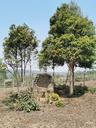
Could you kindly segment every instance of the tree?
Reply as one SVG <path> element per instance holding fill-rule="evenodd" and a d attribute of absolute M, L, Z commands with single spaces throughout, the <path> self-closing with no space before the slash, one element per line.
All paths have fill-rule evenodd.
<path fill-rule="evenodd" d="M 7 67 L 5 63 L 4 64 L 3 59 L 0 59 L 0 84 L 2 85 L 4 83 L 4 79 L 8 78 L 7 77 L 6 73 Z"/>
<path fill-rule="evenodd" d="M 6 37 L 3 44 L 4 50 L 4 54 L 5 62 L 13 69 L 14 73 L 15 75 L 16 73 L 16 79 L 18 79 L 18 78 L 19 68 L 21 73 L 21 77 L 21 81 L 23 81 L 23 77 L 25 76 L 26 68 L 27 65 L 30 60 L 32 53 L 36 48 L 37 46 L 37 41 L 34 31 L 31 29 L 25 24 L 23 25 L 18 25 L 20 26 L 12 25 L 11 25 L 8 37 Z"/>
<path fill-rule="evenodd" d="M 85 59 L 80 61 L 79 59 L 79 67 L 81 67 L 85 69 L 84 72 L 83 76 L 84 74 L 83 81 L 83 86 L 85 86 L 85 80 L 86 76 L 85 78 L 86 72 L 86 70 L 87 68 L 92 69 L 93 67 L 94 61 L 96 60 L 94 55 L 94 58 L 93 56 L 91 57 L 87 57 L 90 55 L 86 54 L 89 55 L 84 57 L 81 59 Z M 92 41 L 95 42 L 95 41 L 96 40 Z M 92 50 L 92 52 L 93 52 L 93 51 Z"/>
<path fill-rule="evenodd" d="M 53 78 L 54 76 L 54 69 L 56 65 L 64 65 L 64 63 L 62 55 L 62 51 L 61 46 L 60 46 L 57 38 L 55 39 L 52 37 L 48 37 L 43 43 L 41 53 L 40 51 L 39 58 L 39 67 L 44 68 L 44 69 L 51 65 L 51 66 L 53 70 Z"/>
<path fill-rule="evenodd" d="M 86 67 L 89 63 L 92 57 L 93 59 L 94 53 L 95 44 L 93 38 L 93 36 L 95 33 L 95 28 L 92 21 L 91 21 L 86 17 L 83 16 L 80 9 L 75 3 L 71 2 L 70 4 L 62 4 L 62 6 L 58 8 L 57 8 L 56 12 L 50 19 L 50 25 L 49 36 L 55 40 L 55 43 L 51 43 L 49 47 L 48 42 L 46 43 L 46 49 L 48 49 L 44 52 L 48 51 L 52 51 L 48 54 L 50 55 L 47 57 L 49 59 L 51 55 L 54 56 L 56 52 L 55 53 L 53 52 L 55 47 L 59 47 L 55 50 L 58 51 L 59 51 L 57 55 L 61 55 L 57 57 L 63 58 L 63 63 L 66 62 L 68 66 L 70 73 L 70 95 L 72 95 L 74 90 L 74 70 L 77 65 L 80 66 L 80 63 L 85 62 L 83 63 L 87 62 L 88 64 L 87 63 Z M 53 49 L 49 50 L 49 49 L 52 45 Z M 56 57 L 56 64 L 58 63 L 57 60 L 58 60 Z M 52 42 L 50 38 L 49 38 L 50 40 L 49 42 Z M 87 61 L 88 59 L 89 61 Z M 60 62 L 62 62 L 61 60 Z M 82 64 L 81 66 L 83 66 Z M 58 49 L 60 50 L 57 50 Z M 86 54 L 87 53 L 89 54 Z"/>
<path fill-rule="evenodd" d="M 6 71 L 7 67 L 5 63 L 4 64 L 1 58 L 0 61 L 0 71 Z"/>
<path fill-rule="evenodd" d="M 93 40 L 94 39 L 92 39 L 87 36 L 81 37 L 77 39 L 75 39 L 73 35 L 68 36 L 70 35 L 68 34 L 69 35 L 64 35 L 60 37 L 60 41 L 62 44 L 64 55 L 65 61 L 67 64 L 70 71 L 70 94 L 72 94 L 74 89 L 74 71 L 75 67 L 80 66 L 78 67 L 91 68 L 92 65 L 94 61 L 94 52 L 95 44 Z"/>

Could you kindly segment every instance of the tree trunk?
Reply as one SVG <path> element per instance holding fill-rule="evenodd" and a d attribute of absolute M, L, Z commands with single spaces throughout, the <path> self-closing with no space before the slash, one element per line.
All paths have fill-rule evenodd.
<path fill-rule="evenodd" d="M 26 71 L 26 65 L 24 61 L 24 77 L 25 79 Z"/>
<path fill-rule="evenodd" d="M 24 52 L 24 78 L 25 80 L 26 69 L 26 65 L 25 58 L 26 60 L 25 55 L 25 49 Z"/>
<path fill-rule="evenodd" d="M 14 69 L 15 72 L 13 73 L 16 73 L 16 78 L 17 88 L 18 93 L 19 91 L 19 85 L 18 74 L 19 76 L 18 67 L 18 62 L 17 53 L 17 49 L 16 52 L 16 72 Z"/>
<path fill-rule="evenodd" d="M 72 64 L 69 64 L 70 76 L 70 95 L 73 95 L 74 91 L 74 63 L 70 63 Z"/>
<path fill-rule="evenodd" d="M 18 67 L 16 70 L 16 76 L 17 86 L 17 90 L 19 93 L 19 86 L 18 75 Z"/>
<path fill-rule="evenodd" d="M 84 87 L 85 85 L 85 77 L 86 73 L 86 69 L 85 67 L 84 73 L 83 84 Z"/>
<path fill-rule="evenodd" d="M 53 59 L 53 66 L 52 64 L 53 74 L 52 75 L 53 79 L 52 79 L 54 90 L 55 88 L 55 80 L 54 82 L 55 76 L 55 64 Z"/>
<path fill-rule="evenodd" d="M 54 75 L 55 75 L 54 71 L 55 67 L 54 60 L 53 62 L 52 68 L 53 70 L 53 74 L 52 75 L 54 80 Z"/>
<path fill-rule="evenodd" d="M 31 60 L 31 54 L 30 57 L 30 61 L 29 59 L 30 69 L 30 87 L 32 84 L 32 71 Z"/>
<path fill-rule="evenodd" d="M 23 62 L 21 58 L 21 82 L 23 82 Z"/>
<path fill-rule="evenodd" d="M 19 86 L 18 73 L 18 64 L 16 64 L 16 70 L 14 70 L 14 75 L 16 79 L 17 92 L 19 92 Z"/>
<path fill-rule="evenodd" d="M 25 55 L 25 49 L 24 51 L 24 68 L 23 72 L 24 70 L 23 75 L 23 81 L 25 87 L 26 81 L 26 63 L 25 58 L 26 60 Z"/>
<path fill-rule="evenodd" d="M 21 53 L 21 82 L 23 82 L 23 59 L 22 50 Z"/>

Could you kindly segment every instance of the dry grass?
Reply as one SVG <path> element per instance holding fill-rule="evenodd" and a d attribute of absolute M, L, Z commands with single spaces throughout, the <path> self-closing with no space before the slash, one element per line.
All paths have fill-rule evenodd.
<path fill-rule="evenodd" d="M 49 105 L 43 104 L 41 107 L 41 111 L 28 113 L 21 112 L 8 110 L 1 102 L 5 96 L 9 94 L 10 89 L 6 90 L 8 91 L 2 89 L 1 91 L 0 89 L 0 128 L 96 128 L 96 96 L 95 94 L 93 95 L 89 93 L 87 93 L 81 97 L 77 98 L 73 98 L 67 99 L 69 98 L 63 98 L 64 106 L 63 108 L 57 108 L 57 107 L 53 105 Z M 92 80 L 91 83 L 93 86 Z M 87 85 L 90 86 L 92 85 Z M 14 90 L 15 91 L 16 87 Z"/>

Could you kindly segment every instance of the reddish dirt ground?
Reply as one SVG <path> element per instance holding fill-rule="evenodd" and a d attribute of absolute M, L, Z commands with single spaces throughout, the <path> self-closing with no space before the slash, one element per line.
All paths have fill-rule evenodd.
<path fill-rule="evenodd" d="M 64 107 L 60 108 L 58 108 L 53 105 L 46 105 L 46 104 L 42 106 L 40 111 L 28 113 L 20 112 L 16 111 L 8 110 L 8 108 L 2 104 L 2 101 L 7 94 L 7 93 L 9 90 L 9 88 L 6 92 L 6 90 L 1 89 L 0 92 L 0 128 L 96 128 L 96 94 L 87 93 L 82 96 L 78 98 L 73 98 L 67 99 L 69 98 L 63 98 L 64 103 Z M 91 86 L 91 85 L 96 87 L 95 83 L 96 83 L 91 81 L 89 85 L 87 86 Z"/>

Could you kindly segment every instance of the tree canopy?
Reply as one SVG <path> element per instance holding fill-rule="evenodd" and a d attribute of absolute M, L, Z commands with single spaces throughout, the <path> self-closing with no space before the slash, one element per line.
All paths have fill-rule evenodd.
<path fill-rule="evenodd" d="M 22 70 L 21 71 L 21 81 L 23 78 L 24 73 L 25 75 L 25 71 L 27 64 L 29 61 L 31 57 L 32 51 L 34 51 L 34 48 L 35 50 L 37 46 L 37 42 L 38 42 L 35 35 L 34 31 L 31 29 L 25 24 L 17 26 L 13 24 L 13 26 L 12 24 L 9 30 L 9 34 L 8 37 L 6 37 L 3 44 L 4 50 L 4 54 L 5 62 L 16 72 L 18 72 L 18 69 Z"/>
<path fill-rule="evenodd" d="M 71 2 L 70 4 L 62 4 L 62 6 L 58 8 L 57 9 L 55 13 L 50 19 L 50 25 L 49 36 L 43 43 L 43 48 L 40 54 L 47 55 L 47 63 L 50 59 L 52 63 L 53 62 L 58 65 L 58 61 L 59 62 L 59 66 L 60 65 L 62 61 L 67 63 L 68 67 L 70 71 L 70 86 L 71 86 L 70 90 L 70 94 L 73 94 L 74 86 L 74 69 L 76 66 L 85 67 L 87 68 L 90 65 L 91 68 L 93 61 L 94 63 L 94 55 L 95 43 L 94 39 L 95 29 L 93 22 L 86 17 L 84 17 L 80 9 L 75 3 Z M 45 49 L 46 47 L 46 51 Z M 57 60 L 61 60 L 59 61 Z"/>

